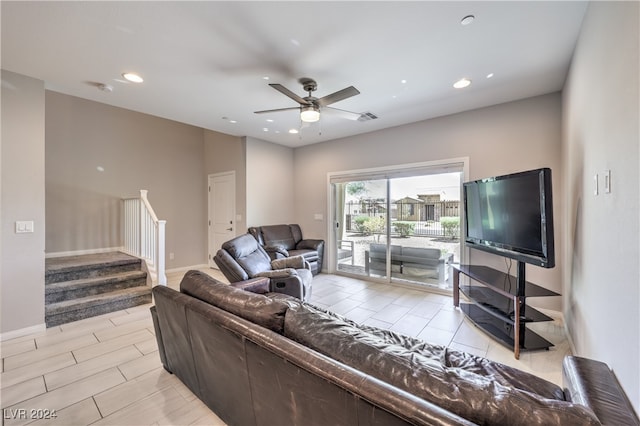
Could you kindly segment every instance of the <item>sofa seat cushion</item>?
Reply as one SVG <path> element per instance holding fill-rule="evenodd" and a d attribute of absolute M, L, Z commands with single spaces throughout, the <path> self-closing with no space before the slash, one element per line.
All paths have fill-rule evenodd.
<path fill-rule="evenodd" d="M 288 250 L 289 256 L 293 257 L 296 256 L 303 256 L 303 258 L 307 261 L 311 263 L 313 262 L 317 262 L 319 258 L 319 256 L 318 252 L 314 250 L 304 249 L 291 249 L 293 250 Z"/>
<path fill-rule="evenodd" d="M 443 347 L 427 344 L 395 335 L 368 331 L 312 306 L 302 304 L 288 309 L 285 319 L 285 336 L 328 356 L 433 403 L 476 423 L 497 425 L 600 424 L 593 413 L 586 407 L 565 401 L 543 397 L 532 392 L 505 385 L 491 376 L 485 376 L 457 367 L 448 366 L 442 362 Z"/>
<path fill-rule="evenodd" d="M 285 312 L 293 302 L 286 298 L 275 298 L 249 292 L 227 285 L 200 271 L 191 270 L 186 273 L 180 284 L 180 291 L 191 296 L 264 327 L 281 334 L 283 333 Z"/>

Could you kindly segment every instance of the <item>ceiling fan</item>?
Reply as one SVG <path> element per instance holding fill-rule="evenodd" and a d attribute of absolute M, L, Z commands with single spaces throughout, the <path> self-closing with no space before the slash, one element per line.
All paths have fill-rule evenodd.
<path fill-rule="evenodd" d="M 329 105 L 343 100 L 359 94 L 360 93 L 355 87 L 351 86 L 328 95 L 321 98 L 317 98 L 311 95 L 317 88 L 317 82 L 310 78 L 301 78 L 297 81 L 303 86 L 304 91 L 308 92 L 308 96 L 301 97 L 283 86 L 279 84 L 268 84 L 272 87 L 288 97 L 299 103 L 299 107 L 294 107 L 256 111 L 256 114 L 270 113 L 275 112 L 300 109 L 300 117 L 302 121 L 310 123 L 318 121 L 320 117 L 320 111 L 326 109 L 339 114 L 343 117 L 357 121 L 362 114 L 330 107 Z"/>

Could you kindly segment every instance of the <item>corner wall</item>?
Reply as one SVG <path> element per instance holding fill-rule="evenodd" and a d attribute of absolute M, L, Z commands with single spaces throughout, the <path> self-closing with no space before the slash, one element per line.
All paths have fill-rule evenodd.
<path fill-rule="evenodd" d="M 1 171 L 0 292 L 0 331 L 3 340 L 15 336 L 11 332 L 24 334 L 44 327 L 45 189 L 45 135 L 44 82 L 39 80 L 2 70 L 1 117 Z M 16 234 L 15 221 L 33 221 L 35 232 Z"/>
<path fill-rule="evenodd" d="M 46 91 L 46 220 L 47 224 L 46 253 L 55 253 L 117 248 L 122 246 L 121 199 L 139 195 L 139 190 L 147 189 L 150 202 L 159 218 L 166 221 L 166 268 L 170 269 L 206 263 L 207 243 L 207 201 L 204 153 L 204 129 L 169 120 L 63 94 Z"/>
<path fill-rule="evenodd" d="M 567 327 L 578 355 L 596 359 L 608 363 L 622 384 L 636 410 L 640 412 L 640 262 L 639 237 L 640 233 L 639 184 L 640 96 L 639 71 L 639 2 L 590 2 L 584 21 L 563 95 L 563 155 L 564 183 L 567 200 L 563 238 L 566 242 L 563 259 L 565 290 L 564 310 Z M 611 193 L 604 193 L 604 170 L 611 170 Z M 599 194 L 594 196 L 594 176 L 598 178 Z"/>

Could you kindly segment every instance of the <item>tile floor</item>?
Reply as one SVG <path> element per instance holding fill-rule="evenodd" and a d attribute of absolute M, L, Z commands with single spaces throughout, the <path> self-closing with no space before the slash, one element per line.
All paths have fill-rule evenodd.
<path fill-rule="evenodd" d="M 3 410 L 3 425 L 20 425 L 34 422 L 34 418 L 45 417 L 34 423 L 68 425 L 225 425 L 222 421 L 201 402 L 174 376 L 169 374 L 161 367 L 148 304 L 51 328 L 43 332 L 1 342 L 0 406 Z M 479 355 L 525 370 L 561 385 L 561 361 L 570 351 L 560 320 L 537 325 L 537 331 L 556 345 L 548 351 L 523 353 L 517 361 L 510 350 L 495 342 L 465 319 L 460 311 L 452 306 L 452 297 L 409 288 L 390 286 L 357 279 L 320 273 L 314 280 L 312 303 L 332 310 L 356 321 L 389 329 Z M 169 286 L 177 288 L 184 272 L 168 275 Z M 225 280 L 217 270 L 207 269 L 208 273 L 219 279 Z"/>

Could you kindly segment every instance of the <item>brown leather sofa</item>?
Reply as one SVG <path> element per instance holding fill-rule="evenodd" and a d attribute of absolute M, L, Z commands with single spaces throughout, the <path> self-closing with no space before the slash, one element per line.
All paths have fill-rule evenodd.
<path fill-rule="evenodd" d="M 638 425 L 638 420 L 613 375 L 604 363 L 568 356 L 564 362 L 565 389 L 525 372 L 482 358 L 372 327 L 363 326 L 285 295 L 272 293 L 256 294 L 226 285 L 201 272 L 189 271 L 181 282 L 179 292 L 164 286 L 153 287 L 155 306 L 151 308 L 161 361 L 166 369 L 176 375 L 228 425 L 477 425 Z"/>
<path fill-rule="evenodd" d="M 302 232 L 300 226 L 296 224 L 272 225 L 248 228 L 248 232 L 263 246 L 272 259 L 301 255 L 310 263 L 312 275 L 316 275 L 321 272 L 324 252 L 324 241 L 317 239 L 303 239 Z"/>

